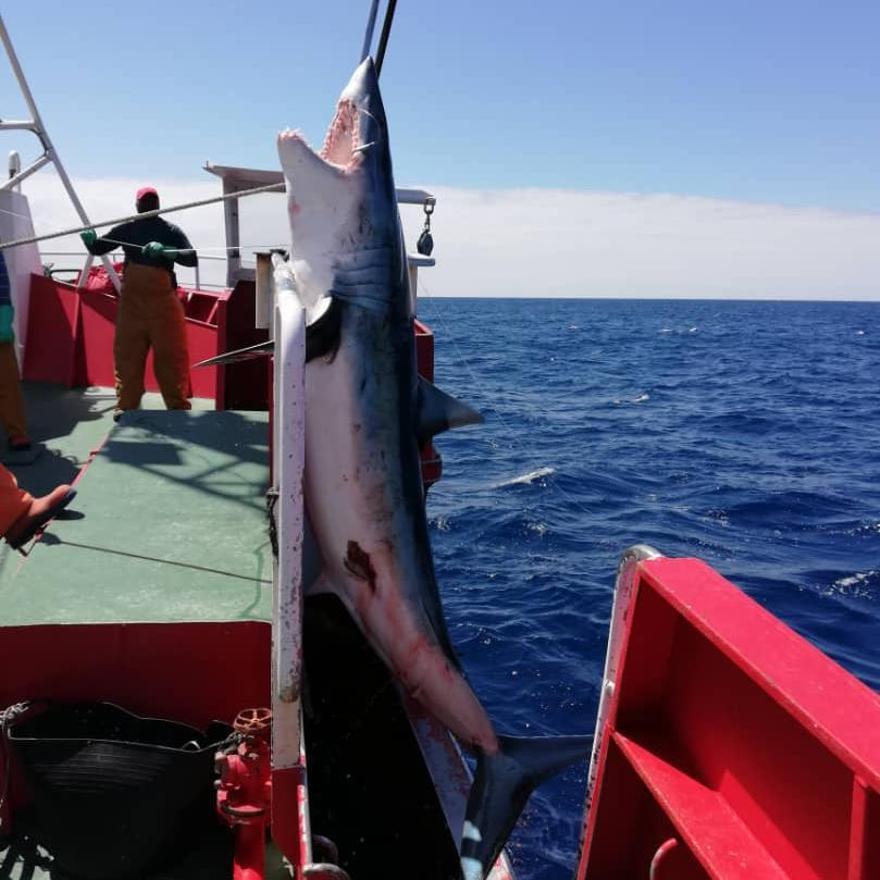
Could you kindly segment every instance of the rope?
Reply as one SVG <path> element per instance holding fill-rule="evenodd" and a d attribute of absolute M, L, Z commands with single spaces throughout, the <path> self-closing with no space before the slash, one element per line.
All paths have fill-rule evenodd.
<path fill-rule="evenodd" d="M 9 242 L 0 243 L 0 251 L 18 246 L 80 233 L 84 231 L 98 227 L 111 226 L 138 219 L 145 219 L 172 212 L 179 211 L 252 195 L 271 192 L 281 192 L 284 188 L 284 184 L 278 183 L 230 193 L 224 195 L 131 215 L 119 218 L 67 229 L 53 233 L 19 239 Z"/>

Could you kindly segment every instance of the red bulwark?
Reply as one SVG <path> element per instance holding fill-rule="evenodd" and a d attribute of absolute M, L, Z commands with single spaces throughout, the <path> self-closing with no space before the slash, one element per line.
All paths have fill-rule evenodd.
<path fill-rule="evenodd" d="M 601 734 L 596 780 L 577 880 L 641 877 L 665 880 L 874 880 L 880 879 L 880 697 L 699 560 L 658 558 L 640 563 L 622 643 L 622 653 L 607 723 Z"/>
<path fill-rule="evenodd" d="M 428 380 L 433 382 L 434 374 L 434 338 L 432 330 L 416 318 L 414 322 L 416 341 L 416 352 L 418 373 Z M 439 480 L 442 474 L 442 461 L 439 453 L 432 443 L 428 443 L 421 450 L 422 474 L 425 486 L 429 487 Z"/>
<path fill-rule="evenodd" d="M 113 343 L 117 305 L 117 296 L 102 291 L 78 290 L 69 284 L 33 274 L 31 281 L 29 316 L 23 375 L 26 380 L 60 383 L 69 387 L 114 386 Z M 185 304 L 187 335 L 190 362 L 194 363 L 267 339 L 267 331 L 254 329 L 254 284 L 242 282 L 232 291 L 180 290 Z M 268 405 L 266 393 L 267 358 L 255 361 L 191 370 L 190 378 L 193 396 L 215 400 L 217 409 L 265 410 Z M 158 391 L 149 354 L 145 383 L 147 391 Z"/>

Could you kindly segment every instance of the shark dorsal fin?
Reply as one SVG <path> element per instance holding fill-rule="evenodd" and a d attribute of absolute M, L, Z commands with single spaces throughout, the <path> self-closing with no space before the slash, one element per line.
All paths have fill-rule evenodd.
<path fill-rule="evenodd" d="M 436 435 L 450 429 L 470 424 L 475 424 L 484 422 L 482 415 L 466 404 L 442 391 L 423 377 L 419 377 L 419 421 L 417 433 L 420 442 L 425 443 Z"/>

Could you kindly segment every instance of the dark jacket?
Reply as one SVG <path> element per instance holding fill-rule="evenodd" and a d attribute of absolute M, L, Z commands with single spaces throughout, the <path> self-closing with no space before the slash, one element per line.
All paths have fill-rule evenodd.
<path fill-rule="evenodd" d="M 160 217 L 149 217 L 124 223 L 112 228 L 106 235 L 99 237 L 89 249 L 92 254 L 101 255 L 108 253 L 121 245 L 125 255 L 125 261 L 145 265 L 163 268 L 173 272 L 173 262 L 165 257 L 153 258 L 145 256 L 142 252 L 142 247 L 152 241 L 156 241 L 167 247 L 186 250 L 177 256 L 176 261 L 184 266 L 193 267 L 197 265 L 198 258 L 185 234 L 179 227 L 166 221 Z"/>

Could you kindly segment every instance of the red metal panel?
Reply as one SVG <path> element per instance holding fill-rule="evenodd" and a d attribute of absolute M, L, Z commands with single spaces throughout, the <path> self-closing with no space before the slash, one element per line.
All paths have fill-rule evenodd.
<path fill-rule="evenodd" d="M 139 714 L 167 717 L 201 726 L 216 718 L 231 723 L 241 708 L 269 704 L 270 626 L 261 622 L 214 623 L 54 625 L 3 628 L 0 632 L 0 708 L 24 699 L 109 700 Z"/>
<path fill-rule="evenodd" d="M 91 385 L 111 387 L 115 384 L 113 346 L 118 301 L 115 296 L 83 290 L 78 296 L 82 304 L 82 318 L 79 342 L 81 367 L 76 373 L 74 385 L 83 386 Z M 191 312 L 209 317 L 217 313 L 218 295 L 194 292 L 186 307 L 187 318 L 186 323 L 190 362 L 194 363 L 217 355 L 217 327 L 211 324 L 191 317 Z M 199 397 L 214 399 L 217 381 L 215 369 L 207 368 L 191 372 L 192 395 Z M 160 390 L 155 378 L 152 352 L 148 355 L 145 379 L 145 390 L 155 392 Z"/>
<path fill-rule="evenodd" d="M 81 307 L 81 322 L 78 337 L 78 364 L 72 385 L 82 387 L 91 385 L 113 388 L 115 383 L 113 346 L 118 302 L 116 297 L 105 293 L 86 291 L 78 293 L 74 291 L 67 295 L 77 297 Z M 147 372 L 147 386 L 152 379 L 152 369 Z"/>
<path fill-rule="evenodd" d="M 213 357 L 218 353 L 218 341 L 217 328 L 209 324 L 187 318 L 187 334 L 189 359 L 191 364 Z M 195 397 L 217 400 L 217 393 L 219 377 L 224 368 L 205 367 L 190 370 L 190 378 L 192 393 Z M 223 303 L 215 303 L 215 314 L 217 309 L 222 308 Z M 152 352 L 150 358 L 150 374 L 152 379 Z"/>
<path fill-rule="evenodd" d="M 704 634 L 760 687 L 804 725 L 814 729 L 815 735 L 848 766 L 861 773 L 875 790 L 880 789 L 880 696 L 871 690 L 700 560 L 662 558 L 641 564 L 644 576 L 680 614 Z"/>
<path fill-rule="evenodd" d="M 268 410 L 268 358 L 261 357 L 220 368 L 218 384 L 217 409 Z M 228 296 L 224 312 L 218 318 L 218 330 L 217 353 L 232 351 L 268 340 L 268 330 L 255 328 L 255 282 L 240 281 Z"/>
<path fill-rule="evenodd" d="M 850 862 L 847 880 L 873 880 L 880 877 L 880 794 L 870 790 L 863 779 L 855 777 L 853 788 L 853 804 L 850 847 Z"/>
<path fill-rule="evenodd" d="M 74 288 L 37 274 L 31 276 L 31 283 L 28 328 L 23 369 L 23 378 L 33 381 L 60 383 L 68 386 L 73 385 L 78 317 L 78 300 L 69 293 Z"/>
<path fill-rule="evenodd" d="M 667 864 L 689 852 L 701 867 L 697 876 L 713 878 L 788 878 L 792 880 L 861 880 L 880 876 L 880 698 L 702 562 L 661 558 L 642 562 L 626 620 L 621 657 L 606 728 L 601 733 L 597 779 L 587 823 L 578 880 L 648 875 L 660 837 L 672 834 Z"/>
<path fill-rule="evenodd" d="M 416 338 L 417 367 L 419 374 L 432 382 L 434 377 L 434 336 L 431 329 L 420 321 L 416 319 L 414 323 Z"/>
<path fill-rule="evenodd" d="M 35 381 L 57 382 L 69 387 L 89 385 L 111 387 L 115 385 L 113 347 L 118 300 L 115 295 L 93 290 L 79 290 L 68 284 L 34 274 L 32 281 L 27 343 L 25 351 L 24 378 Z M 194 363 L 214 356 L 223 351 L 249 344 L 254 333 L 265 339 L 265 331 L 253 331 L 253 303 L 248 301 L 248 290 L 243 290 L 234 296 L 230 291 L 209 292 L 188 290 L 185 306 L 190 361 Z M 265 409 L 265 361 L 194 370 L 190 376 L 193 396 L 216 399 L 219 408 Z M 148 391 L 158 391 L 150 353 L 147 362 L 145 386 Z"/>

